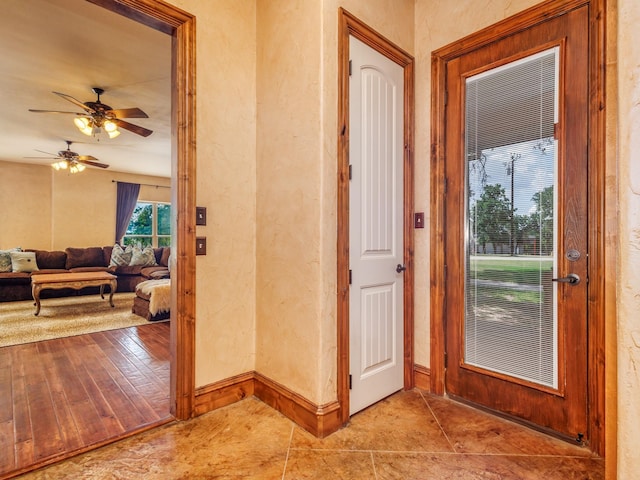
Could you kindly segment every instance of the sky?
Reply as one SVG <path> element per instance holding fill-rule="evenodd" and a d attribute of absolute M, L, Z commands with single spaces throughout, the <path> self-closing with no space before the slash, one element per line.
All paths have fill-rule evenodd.
<path fill-rule="evenodd" d="M 485 167 L 487 175 L 487 184 L 493 185 L 499 184 L 503 187 L 507 198 L 511 200 L 511 177 L 509 173 L 512 153 L 515 157 L 513 174 L 514 188 L 514 204 L 517 215 L 526 215 L 535 211 L 535 203 L 531 200 L 534 194 L 553 184 L 554 176 L 555 145 L 547 141 L 536 140 L 515 145 L 511 145 L 484 150 L 483 153 L 486 157 Z M 482 194 L 482 187 L 479 181 L 479 176 L 470 171 L 469 180 L 474 195 L 470 201 L 477 200 Z"/>

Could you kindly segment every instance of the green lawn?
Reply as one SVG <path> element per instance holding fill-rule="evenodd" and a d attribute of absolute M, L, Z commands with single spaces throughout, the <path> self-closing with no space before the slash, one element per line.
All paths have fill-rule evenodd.
<path fill-rule="evenodd" d="M 470 266 L 470 277 L 482 280 L 489 280 L 531 285 L 540 285 L 540 272 L 551 271 L 553 264 L 551 259 L 545 258 L 540 260 L 520 257 L 490 258 L 483 258 L 479 256 L 471 259 Z"/>

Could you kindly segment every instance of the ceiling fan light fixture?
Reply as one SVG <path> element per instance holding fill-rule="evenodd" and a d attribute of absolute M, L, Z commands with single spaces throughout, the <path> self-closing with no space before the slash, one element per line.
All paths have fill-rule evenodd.
<path fill-rule="evenodd" d="M 86 118 L 82 117 L 79 117 L 74 119 L 74 123 L 77 127 L 78 129 L 82 130 L 88 126 L 90 121 Z"/>
<path fill-rule="evenodd" d="M 73 161 L 69 169 L 71 174 L 82 172 L 86 168 L 85 166 L 81 164 Z"/>
<path fill-rule="evenodd" d="M 57 162 L 51 164 L 51 166 L 56 170 L 60 170 L 69 168 L 68 167 L 68 163 L 66 160 L 62 160 Z"/>
<path fill-rule="evenodd" d="M 93 135 L 93 122 L 87 118 L 83 117 L 73 118 L 73 124 L 74 122 L 77 128 L 83 133 L 90 136 Z"/>
<path fill-rule="evenodd" d="M 117 128 L 117 124 L 110 120 L 106 120 L 103 124 L 103 127 L 107 134 L 108 134 L 109 138 L 115 138 L 120 135 L 120 131 Z"/>
<path fill-rule="evenodd" d="M 90 136 L 94 133 L 93 123 L 90 119 L 83 117 L 79 117 L 74 119 L 74 123 L 79 130 L 85 135 Z"/>

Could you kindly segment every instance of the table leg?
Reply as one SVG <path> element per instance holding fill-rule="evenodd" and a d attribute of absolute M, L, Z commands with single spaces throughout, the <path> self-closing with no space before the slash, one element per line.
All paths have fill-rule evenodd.
<path fill-rule="evenodd" d="M 40 296 L 41 286 L 38 284 L 33 284 L 32 287 L 32 295 L 34 299 L 34 305 L 36 306 L 36 310 L 34 314 L 36 316 L 39 314 L 41 306 L 40 301 Z"/>
<path fill-rule="evenodd" d="M 105 284 L 101 284 L 103 285 L 100 285 L 100 293 L 101 299 L 104 299 L 104 290 Z"/>
<path fill-rule="evenodd" d="M 117 287 L 117 281 L 118 280 L 114 279 L 110 281 L 110 293 L 109 300 L 111 307 L 114 307 L 113 298 L 114 292 L 116 291 Z"/>

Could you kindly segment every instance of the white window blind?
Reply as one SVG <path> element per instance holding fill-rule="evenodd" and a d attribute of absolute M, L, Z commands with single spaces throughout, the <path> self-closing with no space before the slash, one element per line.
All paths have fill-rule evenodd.
<path fill-rule="evenodd" d="M 555 286 L 550 280 L 555 269 L 556 147 L 553 137 L 557 114 L 558 49 L 551 49 L 469 78 L 466 82 L 465 132 L 467 161 L 466 190 L 466 232 L 464 352 L 465 363 L 490 371 L 557 388 L 557 323 L 555 303 Z"/>
<path fill-rule="evenodd" d="M 556 72 L 557 49 L 552 49 L 471 77 L 466 82 L 466 134 L 468 159 L 478 158 L 483 150 L 553 136 L 556 110 Z"/>

